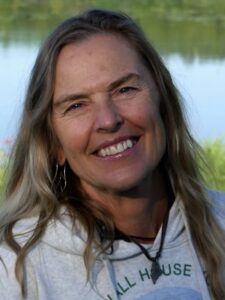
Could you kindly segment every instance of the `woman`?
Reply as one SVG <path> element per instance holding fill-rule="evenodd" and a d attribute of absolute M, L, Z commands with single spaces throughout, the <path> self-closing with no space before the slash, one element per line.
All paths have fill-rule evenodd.
<path fill-rule="evenodd" d="M 100 10 L 91 10 L 60 24 L 48 38 L 39 52 L 31 77 L 24 108 L 21 125 L 13 151 L 5 205 L 0 218 L 1 260 L 0 299 L 161 299 L 225 299 L 224 277 L 225 249 L 224 233 L 225 197 L 221 192 L 206 192 L 201 182 L 195 159 L 197 147 L 187 128 L 182 111 L 179 96 L 169 73 L 156 52 L 145 38 L 143 33 L 130 18 L 119 13 Z"/>

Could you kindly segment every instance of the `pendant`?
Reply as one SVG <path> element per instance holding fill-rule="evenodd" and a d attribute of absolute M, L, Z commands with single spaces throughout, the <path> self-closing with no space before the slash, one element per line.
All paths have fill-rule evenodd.
<path fill-rule="evenodd" d="M 151 276 L 153 284 L 155 284 L 158 279 L 162 274 L 163 273 L 158 262 L 157 261 L 153 261 L 152 263 L 151 270 Z"/>

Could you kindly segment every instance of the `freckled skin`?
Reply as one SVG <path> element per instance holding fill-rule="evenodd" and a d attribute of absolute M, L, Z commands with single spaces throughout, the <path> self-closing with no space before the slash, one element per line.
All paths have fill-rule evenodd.
<path fill-rule="evenodd" d="M 159 110 L 159 97 L 157 89 L 151 75 L 140 59 L 135 51 L 124 38 L 110 34 L 97 34 L 83 41 L 65 46 L 60 53 L 56 68 L 56 78 L 53 103 L 55 103 L 53 118 L 54 128 L 60 144 L 58 152 L 58 160 L 61 165 L 67 160 L 70 166 L 80 179 L 84 189 L 91 190 L 97 193 L 103 190 L 117 192 L 125 191 L 143 184 L 144 179 L 151 178 L 154 171 L 157 167 L 165 151 L 165 133 Z M 101 144 L 122 137 L 131 137 L 139 136 L 138 143 L 130 150 L 129 155 L 118 157 L 110 161 L 97 156 L 95 152 Z M 142 81 L 132 78 L 118 86 L 109 89 L 110 84 L 129 73 L 138 74 Z M 66 95 L 83 95 L 67 103 L 58 105 L 59 99 L 63 99 Z M 124 92 L 121 88 L 129 86 L 136 88 Z"/>

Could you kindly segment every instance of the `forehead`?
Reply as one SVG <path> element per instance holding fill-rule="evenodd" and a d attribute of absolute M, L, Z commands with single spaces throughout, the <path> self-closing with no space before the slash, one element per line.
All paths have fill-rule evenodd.
<path fill-rule="evenodd" d="M 67 92 L 73 91 L 79 88 L 80 90 L 89 89 L 100 88 L 105 85 L 109 84 L 128 73 L 134 73 L 141 74 L 146 73 L 149 77 L 149 72 L 144 65 L 137 52 L 125 38 L 119 35 L 113 34 L 96 34 L 84 40 L 66 45 L 61 51 L 58 58 L 56 66 L 55 95 L 61 92 L 62 89 L 67 89 Z"/>
<path fill-rule="evenodd" d="M 79 41 L 75 41 L 63 47 L 59 55 L 58 61 L 64 59 L 74 59 L 76 56 L 90 58 L 95 55 L 98 54 L 104 55 L 110 53 L 110 55 L 117 55 L 119 51 L 121 55 L 125 53 L 132 52 L 137 56 L 139 55 L 136 52 L 136 51 L 129 41 L 123 36 L 119 34 L 113 33 L 98 33 L 90 35 L 90 36 Z"/>
<path fill-rule="evenodd" d="M 58 71 L 64 68 L 67 63 L 67 67 L 72 64 L 76 64 L 79 68 L 83 67 L 89 70 L 94 66 L 102 67 L 111 65 L 111 68 L 115 62 L 120 65 L 120 68 L 124 68 L 128 64 L 135 64 L 140 63 L 140 59 L 137 52 L 127 39 L 120 35 L 116 34 L 100 34 L 95 34 L 83 40 L 69 44 L 62 48 L 57 61 L 57 71 Z M 118 64 L 116 67 L 118 68 Z"/>

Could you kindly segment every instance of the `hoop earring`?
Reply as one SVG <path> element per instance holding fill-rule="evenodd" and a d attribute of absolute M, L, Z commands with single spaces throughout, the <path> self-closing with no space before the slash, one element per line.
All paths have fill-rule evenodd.
<path fill-rule="evenodd" d="M 53 182 L 52 180 L 53 186 L 55 182 L 57 187 L 58 186 L 60 191 L 61 191 L 62 194 L 65 190 L 67 185 L 66 172 L 66 165 L 65 163 L 63 167 L 61 167 L 57 164 L 59 163 L 56 163 L 56 168 L 53 180 Z M 56 182 L 57 177 L 58 177 L 58 181 Z"/>
<path fill-rule="evenodd" d="M 63 169 L 62 171 L 61 169 L 59 180 L 59 184 L 61 192 L 64 192 L 66 188 L 67 184 L 66 173 L 66 164 L 64 164 Z"/>
<path fill-rule="evenodd" d="M 55 182 L 58 175 L 58 172 L 59 166 L 57 162 L 55 165 L 55 171 L 54 176 L 52 181 L 52 185 L 54 185 Z"/>

